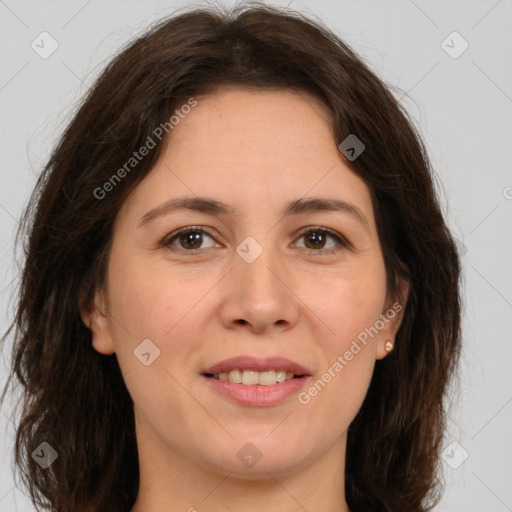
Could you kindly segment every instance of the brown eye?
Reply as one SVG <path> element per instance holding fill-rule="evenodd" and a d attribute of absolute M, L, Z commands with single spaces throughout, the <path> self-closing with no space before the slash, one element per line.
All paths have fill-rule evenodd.
<path fill-rule="evenodd" d="M 198 232 L 184 232 L 186 233 L 181 233 L 178 237 L 179 242 L 183 248 L 190 249 L 196 249 L 201 247 L 202 241 L 202 235 Z"/>
<path fill-rule="evenodd" d="M 321 254 L 331 254 L 337 252 L 341 248 L 350 246 L 342 236 L 335 232 L 326 228 L 315 228 L 310 228 L 306 231 L 302 232 L 299 239 L 305 239 L 305 248 L 310 249 L 311 253 L 317 252 Z M 326 244 L 329 238 L 335 240 L 335 244 L 326 248 Z M 336 249 L 336 244 L 339 246 Z"/>
<path fill-rule="evenodd" d="M 204 230 L 197 228 L 187 228 L 172 234 L 162 242 L 162 246 L 169 246 L 176 247 L 176 243 L 179 244 L 176 248 L 190 251 L 203 248 L 201 246 L 204 242 L 204 237 L 212 239 L 212 237 Z"/>
<path fill-rule="evenodd" d="M 323 249 L 326 241 L 326 237 L 325 233 L 318 231 L 311 231 L 306 235 L 304 235 L 306 240 L 306 247 L 312 249 Z"/>

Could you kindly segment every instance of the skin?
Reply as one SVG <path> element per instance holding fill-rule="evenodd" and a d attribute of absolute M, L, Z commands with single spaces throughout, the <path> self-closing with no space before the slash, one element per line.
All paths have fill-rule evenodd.
<path fill-rule="evenodd" d="M 234 355 L 285 356 L 311 369 L 313 383 L 349 349 L 357 335 L 374 324 L 398 299 L 387 296 L 385 267 L 377 234 L 369 188 L 345 163 L 330 132 L 327 109 L 312 96 L 288 91 L 261 91 L 227 87 L 197 100 L 199 104 L 172 129 L 163 156 L 124 203 L 115 222 L 106 288 L 97 292 L 94 303 L 82 307 L 82 319 L 92 332 L 94 349 L 103 354 L 116 354 L 134 405 L 140 464 L 140 490 L 132 512 L 194 511 L 289 512 L 303 510 L 348 511 L 343 486 L 347 429 L 364 401 L 376 361 L 387 356 L 385 340 L 394 340 L 401 318 L 390 320 L 307 404 L 300 404 L 296 395 L 272 407 L 249 407 L 236 404 L 211 390 L 200 373 L 204 368 Z M 146 212 L 174 197 L 210 197 L 236 208 L 236 215 L 215 216 L 181 209 L 139 227 L 139 220 Z M 284 217 L 279 213 L 292 200 L 312 196 L 341 199 L 355 205 L 366 218 L 367 227 L 345 212 L 319 211 Z M 198 225 L 207 231 L 193 252 L 179 237 L 167 248 L 160 243 L 179 228 Z M 344 247 L 329 235 L 320 244 L 302 231 L 313 225 L 332 229 L 351 243 Z M 250 235 L 264 251 L 250 264 L 236 252 L 237 246 Z M 147 338 L 159 348 L 161 354 L 146 367 L 133 352 Z M 258 448 L 262 459 L 247 468 L 236 455 L 248 441 Z M 401 289 L 405 298 L 409 289 L 404 282 Z"/>

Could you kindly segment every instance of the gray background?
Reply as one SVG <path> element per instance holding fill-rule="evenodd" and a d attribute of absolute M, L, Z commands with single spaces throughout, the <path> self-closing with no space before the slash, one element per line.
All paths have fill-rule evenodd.
<path fill-rule="evenodd" d="M 437 512 L 499 512 L 512 511 L 512 371 L 512 331 L 512 221 L 512 174 L 511 170 L 512 120 L 512 0 L 451 1 L 401 0 L 386 1 L 284 1 L 274 5 L 287 5 L 320 18 L 367 60 L 376 73 L 388 83 L 397 85 L 406 95 L 396 93 L 413 118 L 427 142 L 447 219 L 463 250 L 464 280 L 464 350 L 459 391 L 454 390 L 442 464 L 447 488 Z M 28 1 L 0 0 L 0 91 L 1 125 L 0 250 L 2 264 L 0 275 L 1 327 L 3 331 L 12 315 L 12 295 L 18 273 L 13 257 L 13 235 L 20 215 L 36 179 L 60 131 L 64 128 L 76 103 L 117 48 L 155 20 L 193 2 L 163 1 Z M 10 420 L 11 410 L 7 402 L 0 414 L 0 511 L 34 511 L 30 502 L 15 485 L 11 468 L 14 423 Z M 53 54 L 44 60 L 30 46 L 44 30 L 50 33 L 59 46 Z M 5 383 L 9 350 L 0 364 L 0 384 Z M 451 34 L 456 30 L 470 46 L 460 55 L 464 42 Z"/>

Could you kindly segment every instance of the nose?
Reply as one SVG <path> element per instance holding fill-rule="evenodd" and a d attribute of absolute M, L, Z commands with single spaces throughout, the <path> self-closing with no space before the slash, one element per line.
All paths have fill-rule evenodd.
<path fill-rule="evenodd" d="M 241 329 L 248 330 L 256 334 L 269 334 L 273 331 L 289 330 L 297 323 L 299 316 L 300 300 L 293 290 L 294 286 L 290 272 L 286 270 L 286 266 L 274 249 L 264 248 L 260 255 L 253 261 L 235 253 L 233 260 L 234 267 L 230 273 L 220 309 L 221 322 L 229 329 Z"/>

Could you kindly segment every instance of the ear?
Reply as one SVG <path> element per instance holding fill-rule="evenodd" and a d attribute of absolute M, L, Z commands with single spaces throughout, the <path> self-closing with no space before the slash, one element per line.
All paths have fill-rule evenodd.
<path fill-rule="evenodd" d="M 106 303 L 102 291 L 96 291 L 93 298 L 81 300 L 79 307 L 82 320 L 92 333 L 92 345 L 97 352 L 107 355 L 113 354 L 115 349 L 110 330 L 110 325 Z"/>
<path fill-rule="evenodd" d="M 406 304 L 409 296 L 410 284 L 408 280 L 400 278 L 399 285 L 399 296 L 392 297 L 388 297 L 382 312 L 381 317 L 384 327 L 379 331 L 377 351 L 376 359 L 383 359 L 392 352 L 386 349 L 386 345 L 389 345 L 389 341 L 394 347 L 396 335 L 401 325 Z"/>

